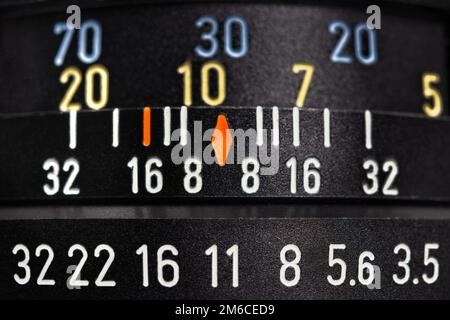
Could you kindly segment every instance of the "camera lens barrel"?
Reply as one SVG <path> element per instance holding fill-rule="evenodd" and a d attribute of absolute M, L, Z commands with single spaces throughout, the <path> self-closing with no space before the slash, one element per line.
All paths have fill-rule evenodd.
<path fill-rule="evenodd" d="M 169 299 L 396 299 L 449 298 L 450 277 L 444 272 L 450 265 L 450 223 L 448 211 L 450 198 L 450 127 L 448 105 L 448 5 L 437 1 L 386 1 L 374 6 L 358 2 L 262 2 L 92 1 L 75 4 L 53 1 L 0 1 L 0 238 L 0 298 Z"/>

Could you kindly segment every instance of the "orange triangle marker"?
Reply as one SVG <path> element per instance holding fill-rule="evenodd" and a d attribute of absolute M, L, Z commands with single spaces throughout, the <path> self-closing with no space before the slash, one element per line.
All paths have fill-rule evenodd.
<path fill-rule="evenodd" d="M 216 159 L 219 166 L 225 166 L 232 143 L 233 143 L 231 134 L 229 130 L 230 129 L 225 115 L 218 115 L 217 122 L 214 131 L 211 138 L 212 144 L 215 154 Z"/>

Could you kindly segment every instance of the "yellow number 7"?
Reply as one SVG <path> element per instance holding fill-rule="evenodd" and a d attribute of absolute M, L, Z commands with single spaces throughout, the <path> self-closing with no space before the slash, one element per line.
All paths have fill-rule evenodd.
<path fill-rule="evenodd" d="M 312 78 L 314 71 L 314 66 L 311 64 L 299 63 L 295 63 L 292 67 L 292 71 L 296 74 L 298 74 L 303 71 L 305 72 L 302 83 L 301 83 L 299 91 L 296 102 L 297 107 L 303 107 L 306 97 Z"/>

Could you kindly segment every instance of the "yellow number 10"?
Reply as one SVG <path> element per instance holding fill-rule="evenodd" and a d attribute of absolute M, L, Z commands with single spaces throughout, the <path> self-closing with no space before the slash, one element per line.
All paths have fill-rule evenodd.
<path fill-rule="evenodd" d="M 303 107 L 305 102 L 306 97 L 312 78 L 314 71 L 314 66 L 311 64 L 299 63 L 295 63 L 292 67 L 292 71 L 296 74 L 298 74 L 303 71 L 305 72 L 299 91 L 296 102 L 297 107 Z"/>
<path fill-rule="evenodd" d="M 226 72 L 224 66 L 220 63 L 216 61 L 209 61 L 202 66 L 201 71 L 201 95 L 202 99 L 207 105 L 214 106 L 222 104 L 226 97 Z M 177 69 L 178 73 L 184 75 L 184 105 L 188 106 L 192 106 L 192 64 L 188 61 L 183 64 Z M 210 74 L 214 71 L 217 75 L 217 96 L 211 96 L 210 87 Z"/>

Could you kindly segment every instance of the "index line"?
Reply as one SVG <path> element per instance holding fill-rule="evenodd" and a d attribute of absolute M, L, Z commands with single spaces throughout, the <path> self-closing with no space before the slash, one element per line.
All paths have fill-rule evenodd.
<path fill-rule="evenodd" d="M 70 149 L 76 149 L 77 145 L 77 111 L 75 110 L 70 110 L 69 117 L 69 145 Z"/>

